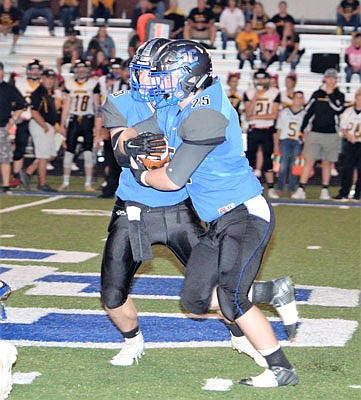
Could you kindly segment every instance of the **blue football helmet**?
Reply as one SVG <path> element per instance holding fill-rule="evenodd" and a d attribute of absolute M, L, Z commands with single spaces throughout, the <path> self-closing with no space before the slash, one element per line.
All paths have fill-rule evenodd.
<path fill-rule="evenodd" d="M 174 105 L 186 98 L 191 94 L 210 85 L 212 81 L 212 64 L 210 55 L 204 46 L 196 42 L 189 40 L 174 40 L 165 45 L 158 51 L 153 60 L 150 76 L 152 86 L 157 88 L 149 91 L 149 96 L 152 103 L 156 108 L 160 108 L 166 105 Z"/>
<path fill-rule="evenodd" d="M 169 39 L 161 38 L 156 38 L 150 40 L 146 42 L 138 48 L 136 53 L 129 65 L 130 77 L 130 86 L 131 94 L 134 100 L 142 102 L 148 102 L 148 92 L 151 87 L 150 82 L 148 77 L 151 66 L 152 59 L 160 47 L 169 42 Z M 142 82 L 141 75 L 142 73 L 146 74 Z"/>

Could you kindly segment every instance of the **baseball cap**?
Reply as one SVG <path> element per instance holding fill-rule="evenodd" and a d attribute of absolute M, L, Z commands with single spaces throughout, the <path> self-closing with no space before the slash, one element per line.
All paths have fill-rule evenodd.
<path fill-rule="evenodd" d="M 338 77 L 338 71 L 334 68 L 331 68 L 327 69 L 324 73 L 324 77 L 327 78 L 329 77 L 336 78 Z"/>
<path fill-rule="evenodd" d="M 0 69 L 4 70 L 4 65 L 1 61 L 0 64 Z"/>
<path fill-rule="evenodd" d="M 287 76 L 285 77 L 291 79 L 295 82 L 297 81 L 297 74 L 293 72 L 289 72 Z"/>
<path fill-rule="evenodd" d="M 265 28 L 270 28 L 274 29 L 276 28 L 276 24 L 270 21 L 271 22 L 267 22 L 265 26 Z"/>
<path fill-rule="evenodd" d="M 56 78 L 57 76 L 56 72 L 52 69 L 46 69 L 40 74 L 43 76 L 48 77 L 52 77 Z"/>

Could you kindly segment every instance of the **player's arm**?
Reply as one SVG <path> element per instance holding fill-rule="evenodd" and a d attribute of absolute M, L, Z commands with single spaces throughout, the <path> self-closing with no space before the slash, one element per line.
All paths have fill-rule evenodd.
<path fill-rule="evenodd" d="M 71 101 L 71 97 L 70 93 L 66 93 L 66 95 L 63 106 L 62 110 L 61 119 L 60 129 L 61 133 L 65 138 L 66 136 L 66 124 L 70 109 Z"/>

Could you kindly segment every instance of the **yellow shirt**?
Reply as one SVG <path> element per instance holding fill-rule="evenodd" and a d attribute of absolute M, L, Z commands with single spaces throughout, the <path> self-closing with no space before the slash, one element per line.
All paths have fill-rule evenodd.
<path fill-rule="evenodd" d="M 256 32 L 252 32 L 248 33 L 244 31 L 241 31 L 236 38 L 236 42 L 238 46 L 239 51 L 242 52 L 246 50 L 250 47 L 254 50 L 256 48 L 259 42 L 259 40 L 258 36 Z"/>

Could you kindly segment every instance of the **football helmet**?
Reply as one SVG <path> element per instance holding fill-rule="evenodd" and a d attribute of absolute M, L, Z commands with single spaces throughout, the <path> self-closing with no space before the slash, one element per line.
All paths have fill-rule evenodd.
<path fill-rule="evenodd" d="M 39 59 L 33 59 L 29 61 L 29 62 L 26 66 L 26 71 L 27 79 L 35 80 L 39 80 L 43 69 L 43 65 Z"/>
<path fill-rule="evenodd" d="M 254 85 L 257 90 L 265 90 L 269 88 L 270 80 L 270 76 L 268 72 L 265 69 L 261 68 L 254 73 L 253 77 Z"/>
<path fill-rule="evenodd" d="M 150 98 L 155 107 L 159 108 L 165 105 L 174 105 L 199 89 L 208 87 L 212 81 L 212 64 L 210 55 L 204 46 L 196 42 L 188 40 L 175 40 L 165 45 L 159 50 L 154 58 L 150 74 L 152 86 L 156 86 L 156 90 L 150 91 Z"/>
<path fill-rule="evenodd" d="M 151 63 L 154 56 L 160 47 L 171 41 L 168 39 L 160 38 L 156 38 L 148 41 L 139 47 L 129 66 L 130 74 L 130 84 L 131 94 L 134 100 L 142 102 L 148 102 L 148 92 L 151 87 L 148 76 L 151 67 Z"/>
<path fill-rule="evenodd" d="M 75 60 L 73 69 L 75 77 L 76 80 L 81 81 L 88 79 L 90 72 L 90 63 L 86 61 L 80 60 L 82 59 L 79 59 Z"/>

